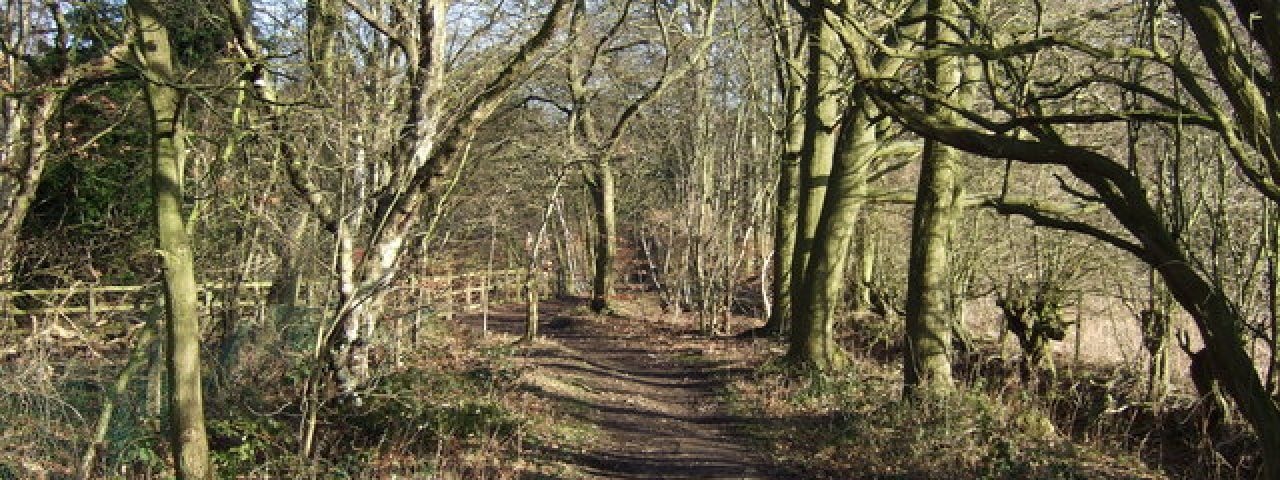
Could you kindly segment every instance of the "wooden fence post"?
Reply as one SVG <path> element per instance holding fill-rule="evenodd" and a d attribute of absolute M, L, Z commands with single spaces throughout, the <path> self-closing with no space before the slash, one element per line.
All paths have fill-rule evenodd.
<path fill-rule="evenodd" d="M 3 320 L 3 330 L 14 329 L 16 334 L 17 325 L 12 314 L 12 301 L 11 294 L 7 292 L 0 292 L 0 320 Z"/>
<path fill-rule="evenodd" d="M 446 272 L 444 279 L 445 284 L 444 289 L 444 295 L 447 306 L 447 311 L 446 316 L 447 320 L 451 321 L 453 320 L 456 308 L 456 302 L 453 285 L 454 281 L 453 277 L 450 275 L 451 269 Z"/>
<path fill-rule="evenodd" d="M 88 294 L 87 306 L 88 324 L 94 326 L 97 324 L 96 305 L 95 293 L 93 284 L 91 282 L 87 287 L 87 296 Z"/>
<path fill-rule="evenodd" d="M 472 299 L 474 276 L 465 276 L 462 281 L 463 287 L 464 308 L 470 308 L 473 304 L 473 297 Z"/>
<path fill-rule="evenodd" d="M 487 327 L 489 315 L 489 290 L 491 283 L 491 271 L 486 271 L 484 276 L 482 277 L 482 282 L 480 294 L 481 298 L 482 320 L 483 327 L 487 332 Z"/>
<path fill-rule="evenodd" d="M 212 289 L 207 285 L 200 285 L 203 289 L 203 294 L 205 306 L 208 318 L 212 319 L 215 313 L 213 309 L 213 300 Z"/>

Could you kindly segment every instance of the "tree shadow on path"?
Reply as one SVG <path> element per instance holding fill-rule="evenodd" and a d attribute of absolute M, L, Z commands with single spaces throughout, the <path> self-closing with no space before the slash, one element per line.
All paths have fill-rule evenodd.
<path fill-rule="evenodd" d="M 529 385 L 528 391 L 559 406 L 561 411 L 599 429 L 600 438 L 585 447 L 540 446 L 538 454 L 575 467 L 578 473 L 593 478 L 714 479 L 756 479 L 801 478 L 786 467 L 772 463 L 761 447 L 751 444 L 743 429 L 758 421 L 729 415 L 721 394 L 729 376 L 743 374 L 744 370 L 729 368 L 726 362 L 708 362 L 681 341 L 694 329 L 655 320 L 609 317 L 571 316 L 568 312 L 583 311 L 580 299 L 542 302 L 544 342 L 524 348 L 518 355 L 545 378 L 553 379 L 555 386 Z M 523 311 L 491 312 L 488 319 L 489 330 L 519 336 L 524 330 Z M 479 318 L 460 318 L 464 325 L 479 327 Z M 551 478 L 544 475 L 525 478 Z"/>

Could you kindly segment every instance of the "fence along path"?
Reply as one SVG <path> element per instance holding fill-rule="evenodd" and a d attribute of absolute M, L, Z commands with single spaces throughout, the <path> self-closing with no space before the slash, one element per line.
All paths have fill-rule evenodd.
<path fill-rule="evenodd" d="M 39 325 L 54 320 L 71 321 L 71 317 L 84 317 L 84 325 L 72 325 L 77 329 L 100 329 L 109 325 L 104 314 L 119 312 L 142 312 L 156 304 L 161 293 L 158 283 L 141 285 L 85 285 L 69 288 L 0 291 L 0 336 L 24 335 L 39 331 Z M 424 276 L 406 275 L 401 283 L 392 287 L 392 295 L 401 296 L 408 295 L 413 314 L 429 308 L 433 314 L 449 317 L 461 310 L 485 308 L 492 299 L 502 301 L 517 298 L 525 270 L 511 269 L 468 273 Z M 267 293 L 273 284 L 269 281 L 211 282 L 199 285 L 202 304 L 209 316 L 226 307 L 231 301 L 228 297 L 234 294 L 236 307 L 265 310 Z M 303 304 L 314 305 L 317 291 L 329 285 L 322 282 L 301 282 L 300 287 Z"/>

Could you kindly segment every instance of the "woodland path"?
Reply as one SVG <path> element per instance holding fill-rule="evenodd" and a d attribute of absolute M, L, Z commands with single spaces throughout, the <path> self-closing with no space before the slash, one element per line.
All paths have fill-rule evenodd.
<path fill-rule="evenodd" d="M 729 415 L 721 394 L 728 367 L 702 358 L 698 344 L 706 339 L 697 335 L 693 326 L 648 319 L 581 315 L 581 302 L 542 302 L 542 341 L 516 354 L 528 365 L 554 381 L 534 387 L 536 394 L 553 402 L 576 419 L 598 427 L 599 438 L 583 449 L 547 449 L 539 453 L 567 465 L 586 478 L 667 479 L 752 479 L 797 478 L 769 462 L 760 449 L 752 447 L 742 430 L 748 420 Z M 516 335 L 523 333 L 523 312 L 505 309 L 489 314 L 489 330 Z M 480 327 L 479 315 L 470 315 L 461 321 L 474 328 Z"/>

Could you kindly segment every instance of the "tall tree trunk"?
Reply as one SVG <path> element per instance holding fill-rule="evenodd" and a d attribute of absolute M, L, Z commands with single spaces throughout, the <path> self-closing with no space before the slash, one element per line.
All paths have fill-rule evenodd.
<path fill-rule="evenodd" d="M 830 182 L 816 228 L 802 288 L 795 291 L 791 349 L 788 355 L 797 362 L 826 370 L 840 369 L 844 363 L 844 357 L 834 339 L 834 327 L 845 286 L 845 273 L 852 237 L 865 194 L 868 170 L 877 147 L 876 129 L 871 121 L 870 100 L 856 90 L 851 96 L 839 138 L 839 147 L 830 174 Z"/>
<path fill-rule="evenodd" d="M 338 8 L 339 0 L 308 0 L 306 6 L 307 28 L 307 54 L 311 67 L 313 81 L 319 86 L 326 86 L 329 80 L 333 78 L 334 71 L 333 58 L 338 33 L 342 18 Z"/>
<path fill-rule="evenodd" d="M 838 60 L 843 49 L 832 26 L 822 18 L 827 11 L 825 7 L 806 12 L 805 24 L 808 49 L 804 126 L 801 152 L 798 159 L 799 181 L 797 185 L 797 231 L 792 261 L 792 292 L 798 291 L 803 286 L 808 257 L 822 209 L 835 150 L 837 122 L 839 115 L 839 105 L 843 90 L 840 81 Z"/>
<path fill-rule="evenodd" d="M 690 79 L 692 85 L 688 103 L 695 111 L 692 125 L 689 129 L 692 168 L 694 172 L 689 199 L 694 205 L 689 262 L 690 278 L 694 288 L 694 304 L 700 329 L 704 335 L 713 335 L 716 329 L 714 299 L 714 246 L 716 242 L 715 213 L 712 207 L 714 159 L 710 156 L 711 128 L 705 56 L 694 60 L 695 70 Z"/>
<path fill-rule="evenodd" d="M 154 3 L 146 0 L 130 0 L 129 6 L 139 30 L 136 48 L 147 81 L 146 88 L 152 133 L 153 189 L 158 251 L 161 257 L 164 275 L 164 290 L 168 316 L 166 346 L 170 393 L 171 441 L 177 475 L 179 479 L 208 479 L 213 477 L 209 462 L 203 411 L 200 351 L 199 312 L 191 243 L 183 220 L 183 154 L 185 149 L 182 127 L 182 93 L 173 86 L 176 81 L 168 29 L 160 22 L 161 15 Z"/>
<path fill-rule="evenodd" d="M 806 279 L 809 256 L 821 216 L 835 150 L 836 131 L 841 93 L 838 59 L 842 56 L 843 49 L 832 26 L 824 19 L 828 7 L 811 8 L 805 15 L 805 26 L 808 52 L 803 140 L 799 157 L 797 194 L 798 198 L 796 238 L 791 263 L 792 322 L 788 357 L 802 362 L 815 361 L 824 363 L 821 357 L 811 357 L 816 353 L 821 353 L 823 349 L 816 349 L 811 334 L 822 327 L 809 324 L 814 319 L 807 314 L 808 305 L 796 300 L 807 287 Z"/>
<path fill-rule="evenodd" d="M 950 274 L 950 234 L 953 229 L 957 188 L 957 168 L 954 149 L 934 140 L 925 140 L 914 210 L 906 298 L 906 349 L 904 361 L 904 390 L 912 395 L 921 391 L 944 393 L 954 389 L 951 367 L 951 336 L 952 332 Z M 953 0 L 930 0 L 928 6 L 930 14 L 926 24 L 926 40 L 931 46 L 951 44 L 957 40 L 956 27 L 950 20 L 956 18 L 957 8 Z M 961 66 L 955 57 L 942 56 L 926 62 L 926 76 L 932 79 L 937 93 L 944 98 L 957 98 L 961 78 Z M 955 115 L 935 102 L 927 106 L 931 114 L 953 119 Z"/>
<path fill-rule="evenodd" d="M 780 162 L 775 215 L 772 296 L 773 300 L 768 320 L 759 333 L 770 335 L 779 335 L 785 332 L 790 322 L 792 303 L 792 277 L 798 225 L 800 158 L 805 136 L 804 111 L 804 78 L 789 65 L 785 65 L 785 103 L 785 140 Z"/>
<path fill-rule="evenodd" d="M 613 268 L 616 246 L 615 180 L 609 158 L 599 158 L 596 162 L 593 181 L 588 183 L 595 209 L 595 230 L 594 267 L 592 289 L 591 309 L 598 313 L 609 312 L 609 296 L 613 294 Z"/>

